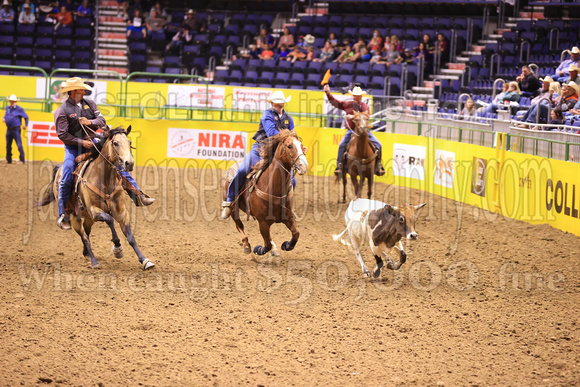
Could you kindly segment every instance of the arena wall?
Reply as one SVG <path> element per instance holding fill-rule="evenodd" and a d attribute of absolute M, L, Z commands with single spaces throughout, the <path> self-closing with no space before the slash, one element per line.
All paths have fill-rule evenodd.
<path fill-rule="evenodd" d="M 375 133 L 383 145 L 383 158 L 388 175 L 376 180 L 388 184 L 419 189 L 427 193 L 435 194 L 533 224 L 545 223 L 580 236 L 580 164 L 506 151 L 503 155 L 493 148 L 419 136 L 385 133 Z M 135 148 L 136 164 L 140 166 L 158 166 L 212 168 L 225 169 L 236 159 L 241 157 L 253 143 L 251 137 L 257 128 L 257 123 L 206 121 L 200 120 L 142 119 L 112 118 L 110 112 L 104 112 L 110 125 L 132 125 L 131 137 Z M 297 131 L 308 148 L 309 174 L 320 176 L 331 176 L 335 166 L 337 149 L 345 130 L 306 125 L 307 120 L 297 120 Z M 62 161 L 64 153 L 63 146 L 56 136 L 52 114 L 29 110 L 30 124 L 24 139 L 27 160 L 41 160 Z M 36 87 L 36 79 L 22 77 L 8 77 L 10 82 L 21 82 L 18 89 L 11 85 L 13 91 L 21 89 L 20 97 L 34 98 L 29 89 Z M 301 97 L 292 100 L 288 105 L 288 111 L 300 111 Z M 158 90 L 168 85 L 139 84 L 140 90 Z M 303 100 L 316 100 L 318 92 L 304 92 L 313 94 Z M 5 148 L 0 146 L 0 157 L 5 157 Z M 3 84 L 4 95 L 9 93 Z"/>

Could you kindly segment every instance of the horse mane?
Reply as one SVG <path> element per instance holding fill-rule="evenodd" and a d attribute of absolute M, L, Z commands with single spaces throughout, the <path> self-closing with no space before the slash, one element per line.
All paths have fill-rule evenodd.
<path fill-rule="evenodd" d="M 269 137 L 265 139 L 260 142 L 260 155 L 262 159 L 252 168 L 256 171 L 262 170 L 262 171 L 266 170 L 271 163 L 274 157 L 277 148 L 280 143 L 284 141 L 289 137 L 292 137 L 296 139 L 300 140 L 299 136 L 294 132 L 287 129 L 283 129 L 277 135 Z"/>

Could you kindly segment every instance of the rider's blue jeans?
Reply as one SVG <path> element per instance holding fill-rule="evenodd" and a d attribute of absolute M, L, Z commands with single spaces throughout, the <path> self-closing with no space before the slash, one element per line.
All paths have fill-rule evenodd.
<path fill-rule="evenodd" d="M 337 159 L 337 165 L 341 162 L 342 156 L 346 150 L 346 148 L 353 134 L 354 133 L 350 130 L 349 129 L 341 141 L 339 145 L 339 147 Z M 381 153 L 381 144 L 376 138 L 373 134 L 372 132 L 368 132 L 369 139 L 370 141 L 375 147 L 378 151 L 380 155 Z"/>

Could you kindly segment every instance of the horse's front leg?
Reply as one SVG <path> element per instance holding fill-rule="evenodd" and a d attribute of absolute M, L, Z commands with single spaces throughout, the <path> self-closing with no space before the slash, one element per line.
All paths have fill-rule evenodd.
<path fill-rule="evenodd" d="M 114 224 L 115 219 L 109 214 L 101 210 L 93 214 L 93 219 L 97 221 L 102 221 L 106 223 L 109 227 L 111 231 L 112 235 L 112 241 L 114 244 L 111 249 L 113 253 L 116 258 L 123 258 L 123 249 Z"/>
<path fill-rule="evenodd" d="M 121 227 L 121 229 L 127 240 L 134 250 L 138 257 L 143 269 L 146 270 L 154 267 L 155 265 L 152 261 L 145 257 L 140 250 L 137 244 L 129 223 L 129 214 L 123 206 L 120 212 L 113 210 L 113 218 L 118 222 Z"/>
<path fill-rule="evenodd" d="M 89 235 L 90 235 L 90 225 L 87 230 L 84 226 L 82 221 L 75 216 L 71 216 L 71 225 L 74 230 L 78 233 L 82 240 L 84 248 L 83 249 L 83 255 L 90 258 L 91 262 L 91 266 L 95 269 L 100 267 L 99 263 L 96 259 L 92 251 Z"/>
<path fill-rule="evenodd" d="M 293 250 L 299 238 L 300 234 L 297 228 L 296 221 L 291 211 L 289 211 L 288 219 L 283 222 L 286 226 L 292 233 L 292 239 L 289 241 L 285 241 L 281 246 L 282 250 L 289 251 Z"/>
<path fill-rule="evenodd" d="M 265 220 L 259 220 L 259 224 L 260 232 L 264 240 L 264 246 L 255 246 L 254 251 L 255 255 L 263 255 L 270 251 L 272 247 L 271 240 L 272 240 L 270 232 L 271 223 Z"/>
<path fill-rule="evenodd" d="M 357 199 L 360 198 L 359 184 L 358 177 L 358 171 L 357 169 L 355 174 L 355 170 L 352 171 L 350 171 L 351 177 L 351 179 Z"/>
<path fill-rule="evenodd" d="M 371 168 L 371 173 L 369 177 L 368 178 L 368 199 L 370 200 L 372 195 L 374 179 L 374 170 L 375 169 Z"/>

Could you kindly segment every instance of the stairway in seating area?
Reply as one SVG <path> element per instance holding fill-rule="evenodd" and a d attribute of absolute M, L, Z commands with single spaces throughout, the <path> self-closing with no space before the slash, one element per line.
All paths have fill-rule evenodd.
<path fill-rule="evenodd" d="M 104 0 L 106 1 L 99 1 L 98 8 L 98 29 L 96 32 L 98 35 L 97 60 L 97 69 L 102 70 L 110 70 L 118 72 L 123 76 L 126 76 L 128 72 L 128 66 L 126 24 L 123 17 L 118 17 L 117 12 L 117 1 Z"/>

